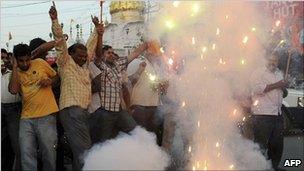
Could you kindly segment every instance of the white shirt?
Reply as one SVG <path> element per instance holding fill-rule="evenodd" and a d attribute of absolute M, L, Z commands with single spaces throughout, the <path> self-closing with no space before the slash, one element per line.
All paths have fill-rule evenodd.
<path fill-rule="evenodd" d="M 11 71 L 8 71 L 8 72 L 1 76 L 1 103 L 13 103 L 20 102 L 21 100 L 20 96 L 18 95 L 14 95 L 10 93 L 8 88 L 11 76 Z"/>
<path fill-rule="evenodd" d="M 275 83 L 283 79 L 283 73 L 277 69 L 275 72 L 270 72 L 268 69 L 264 68 L 253 73 L 251 79 L 251 90 L 252 100 L 251 111 L 256 115 L 276 115 L 281 114 L 281 109 L 283 97 L 283 91 L 280 89 L 275 89 L 270 91 L 266 93 L 263 93 L 267 85 Z"/>
<path fill-rule="evenodd" d="M 155 88 L 163 79 L 162 77 L 161 79 L 162 73 L 161 68 L 157 64 L 153 64 L 146 59 L 139 59 L 137 58 L 132 61 L 128 66 L 127 71 L 128 76 L 129 76 L 135 73 L 138 69 L 141 62 L 145 62 L 146 66 L 144 71 L 140 76 L 136 84 L 134 85 L 130 94 L 130 98 L 131 104 L 129 105 L 152 106 L 158 106 L 159 104 L 160 97 L 159 93 Z"/>

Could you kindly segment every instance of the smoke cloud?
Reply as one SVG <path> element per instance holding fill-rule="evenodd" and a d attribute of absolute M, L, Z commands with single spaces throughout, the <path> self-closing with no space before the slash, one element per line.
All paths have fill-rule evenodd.
<path fill-rule="evenodd" d="M 261 152 L 258 145 L 243 137 L 237 125 L 242 120 L 247 120 L 248 113 L 242 110 L 244 106 L 250 109 L 250 78 L 252 73 L 265 67 L 265 46 L 268 34 L 267 29 L 270 24 L 268 19 L 262 15 L 257 6 L 259 2 L 248 2 L 234 1 L 230 2 L 216 1 L 181 1 L 177 2 L 161 2 L 162 10 L 151 21 L 150 26 L 151 38 L 159 37 L 165 49 L 164 58 L 169 68 L 179 67 L 180 74 L 171 75 L 169 91 L 174 91 L 180 105 L 175 114 L 175 119 L 179 125 L 189 162 L 185 169 L 202 170 L 227 170 L 231 169 L 242 170 L 261 170 L 270 169 L 271 165 Z"/>
<path fill-rule="evenodd" d="M 140 127 L 136 127 L 130 134 L 120 133 L 117 138 L 98 144 L 94 145 L 87 153 L 85 157 L 85 161 L 84 170 L 163 170 L 169 165 L 170 161 L 169 157 L 156 143 L 156 136 L 152 133 L 147 131 Z"/>

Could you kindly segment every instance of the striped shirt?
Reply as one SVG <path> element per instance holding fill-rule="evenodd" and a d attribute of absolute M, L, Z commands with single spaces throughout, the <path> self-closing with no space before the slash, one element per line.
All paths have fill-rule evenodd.
<path fill-rule="evenodd" d="M 106 110 L 111 111 L 117 112 L 120 111 L 121 99 L 121 95 L 123 79 L 122 77 L 123 73 L 126 69 L 128 64 L 128 60 L 127 57 L 121 57 L 115 61 L 113 66 L 111 66 L 104 62 L 96 63 L 91 63 L 89 68 L 91 73 L 92 77 L 96 77 L 97 75 L 101 74 L 101 91 L 99 94 L 99 98 L 93 100 L 100 100 L 100 103 L 92 102 L 93 103 L 98 104 L 103 108 Z"/>
<path fill-rule="evenodd" d="M 93 33 L 90 37 L 86 45 L 88 53 L 88 58 L 87 63 L 82 66 L 79 66 L 68 53 L 67 45 L 65 39 L 55 46 L 57 52 L 57 56 L 58 72 L 61 78 L 61 91 L 59 103 L 60 110 L 69 107 L 74 106 L 78 106 L 82 108 L 87 109 L 91 99 L 91 79 L 90 79 L 88 66 L 90 59 L 92 59 L 93 54 L 96 48 L 97 42 L 97 35 L 95 29 Z M 52 29 L 55 40 L 63 38 L 63 34 L 62 29 L 57 20 L 52 20 Z"/>

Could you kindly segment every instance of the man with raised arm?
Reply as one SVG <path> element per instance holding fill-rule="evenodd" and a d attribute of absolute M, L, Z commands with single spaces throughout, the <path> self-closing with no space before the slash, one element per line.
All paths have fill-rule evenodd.
<path fill-rule="evenodd" d="M 113 48 L 107 45 L 103 46 L 102 43 L 102 34 L 98 34 L 98 41 L 96 51 L 96 57 L 95 61 L 90 63 L 89 67 L 92 80 L 92 87 L 93 99 L 90 106 L 91 112 L 95 112 L 90 115 L 90 125 L 92 134 L 92 138 L 93 142 L 102 142 L 108 139 L 113 138 L 117 135 L 118 131 L 128 132 L 134 129 L 136 125 L 136 123 L 133 118 L 129 115 L 127 111 L 122 110 L 121 104 L 122 96 L 123 74 L 126 70 L 129 63 L 136 58 L 147 49 L 149 43 L 144 43 L 132 52 L 129 56 L 125 57 L 120 57 L 114 53 Z"/>
<path fill-rule="evenodd" d="M 60 113 L 60 119 L 66 133 L 73 155 L 73 170 L 81 170 L 84 163 L 82 154 L 91 147 L 91 139 L 90 137 L 87 119 L 87 108 L 91 98 L 91 82 L 88 68 L 88 64 L 96 47 L 97 39 L 95 30 L 89 39 L 86 45 L 77 43 L 68 48 L 60 25 L 57 18 L 57 12 L 54 2 L 52 7 L 51 7 L 49 12 L 52 22 L 52 30 L 55 40 L 60 42 L 55 46 L 57 53 L 57 57 L 58 71 L 61 78 L 61 91 L 59 103 Z M 97 19 L 95 18 L 93 22 Z"/>

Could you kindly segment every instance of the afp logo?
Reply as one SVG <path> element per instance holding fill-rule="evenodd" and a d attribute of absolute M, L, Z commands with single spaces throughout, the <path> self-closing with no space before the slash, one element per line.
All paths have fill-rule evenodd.
<path fill-rule="evenodd" d="M 299 159 L 286 159 L 284 163 L 284 167 L 299 167 L 301 165 L 302 161 Z"/>

